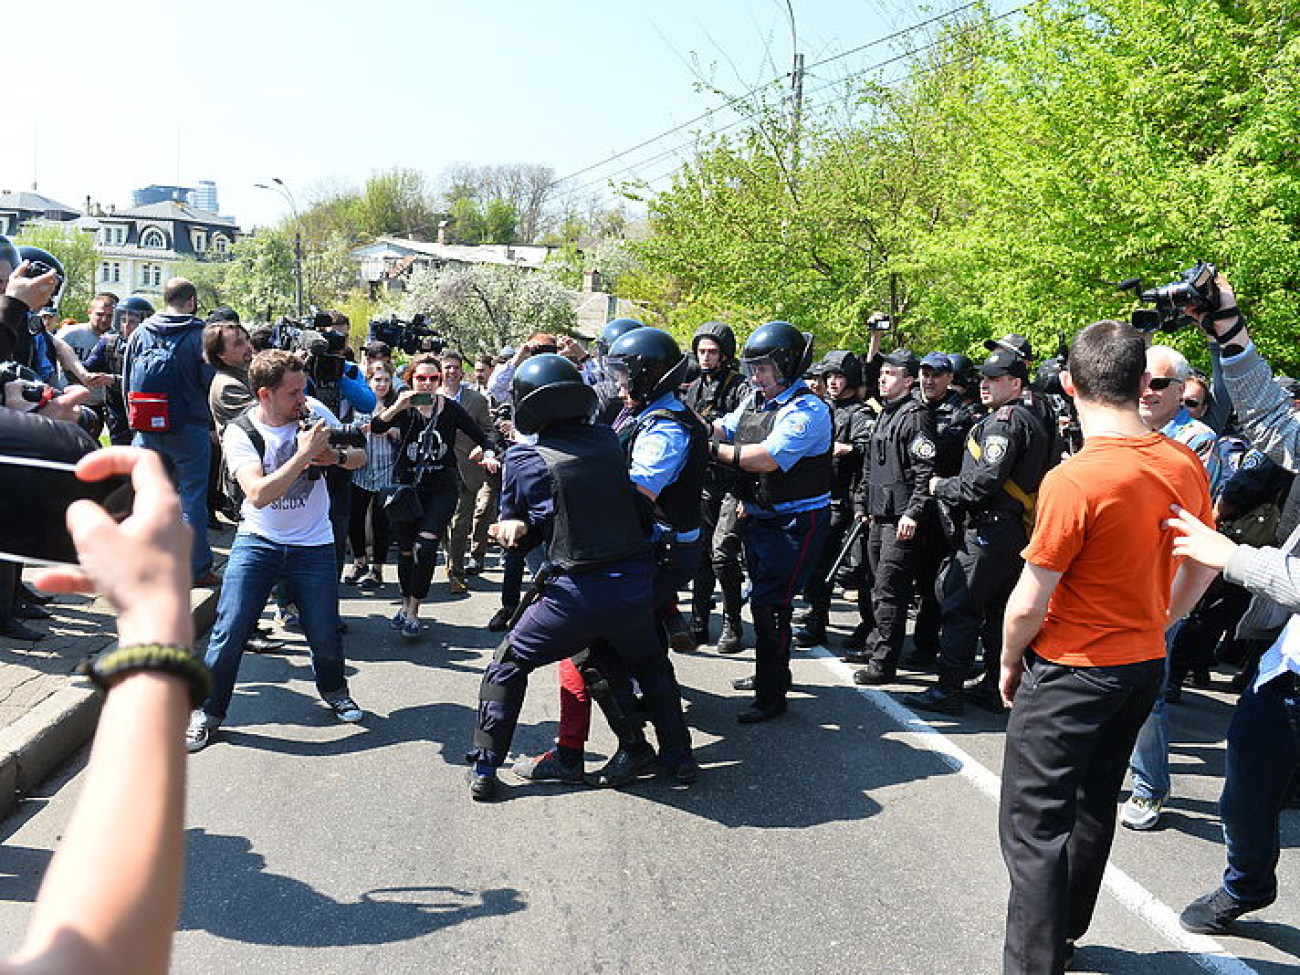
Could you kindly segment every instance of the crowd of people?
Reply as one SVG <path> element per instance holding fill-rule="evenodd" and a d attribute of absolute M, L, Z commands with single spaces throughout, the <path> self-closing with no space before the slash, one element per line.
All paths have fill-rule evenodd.
<path fill-rule="evenodd" d="M 904 701 L 917 710 L 960 719 L 967 706 L 1009 712 L 999 830 L 1012 887 L 1005 946 L 1006 972 L 1060 972 L 1090 921 L 1117 820 L 1136 831 L 1155 827 L 1170 793 L 1168 712 L 1187 683 L 1206 687 L 1214 664 L 1232 665 L 1241 699 L 1231 728 L 1222 810 L 1229 865 L 1221 884 L 1182 913 L 1186 928 L 1212 933 L 1275 899 L 1279 817 L 1300 764 L 1300 566 L 1294 554 L 1300 541 L 1300 402 L 1295 384 L 1275 379 L 1252 345 L 1226 280 L 1218 312 L 1194 313 L 1210 336 L 1212 375 L 1198 376 L 1180 353 L 1126 324 L 1100 321 L 1077 335 L 1066 360 L 1038 364 L 1024 335 L 991 336 L 979 365 L 959 353 L 882 350 L 887 331 L 872 328 L 868 349 L 814 355 L 812 337 L 785 321 L 765 323 L 740 344 L 728 324 L 703 324 L 684 350 L 669 333 L 629 318 L 610 322 L 592 347 L 546 332 L 472 359 L 452 350 L 412 353 L 399 371 L 391 347 L 371 340 L 354 355 L 343 315 L 319 315 L 313 348 L 284 348 L 267 329 L 247 330 L 229 308 L 201 317 L 192 283 L 168 281 L 157 314 L 140 298 L 95 297 L 89 322 L 66 333 L 82 367 L 28 419 L 65 424 L 88 405 L 116 444 L 131 442 L 163 458 L 190 531 L 188 582 L 221 587 L 205 660 L 211 681 L 195 694 L 184 746 L 198 752 L 219 736 L 245 651 L 275 646 L 259 623 L 273 597 L 277 619 L 305 633 L 319 697 L 345 723 L 366 718 L 347 685 L 339 585 L 379 594 L 396 582 L 395 632 L 417 641 L 434 625 L 425 606 L 442 560 L 449 592 L 460 593 L 500 550 L 501 606 L 485 626 L 504 635 L 483 674 L 468 760 L 471 798 L 495 799 L 532 672 L 557 663 L 560 723 L 555 748 L 514 762 L 519 779 L 617 787 L 654 772 L 687 786 L 699 779 L 671 651 L 754 652 L 754 673 L 733 683 L 748 695 L 735 717 L 744 726 L 780 719 L 789 706 L 792 649 L 826 646 L 856 665 L 854 684 L 888 686 L 904 668 L 934 679 Z M 57 383 L 27 325 L 47 303 L 53 280 L 23 275 L 21 256 L 0 250 L 2 358 Z M 584 762 L 593 701 L 617 738 L 618 750 L 594 773 Z M 9 571 L 4 635 L 30 639 L 19 616 L 39 599 Z M 223 578 L 215 576 L 207 531 L 217 513 L 238 524 Z M 855 623 L 837 640 L 830 630 L 838 599 Z M 92 452 L 84 434 L 67 460 Z M 52 575 L 65 588 L 90 580 Z M 123 470 L 141 464 L 109 452 Z M 1118 802 L 1129 769 L 1133 792 Z"/>

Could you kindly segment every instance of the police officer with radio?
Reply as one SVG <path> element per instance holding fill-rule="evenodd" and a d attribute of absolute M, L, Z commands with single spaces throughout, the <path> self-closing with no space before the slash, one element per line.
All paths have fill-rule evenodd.
<path fill-rule="evenodd" d="M 744 405 L 713 424 L 718 439 L 710 447 L 712 460 L 740 471 L 736 489 L 743 506 L 741 521 L 745 535 L 746 560 L 752 584 L 750 600 L 756 639 L 756 670 L 753 678 L 736 682 L 737 689 L 754 691 L 754 702 L 737 716 L 745 724 L 767 721 L 784 713 L 791 680 L 789 662 L 793 597 L 804 588 L 829 531 L 833 432 L 829 407 L 809 390 L 801 378 L 812 356 L 812 338 L 785 321 L 773 321 L 755 329 L 744 346 L 741 365 L 754 391 Z"/>
<path fill-rule="evenodd" d="M 920 364 L 909 350 L 897 350 L 883 357 L 878 385 L 883 410 L 873 430 L 865 461 L 865 470 L 856 504 L 859 516 L 870 519 L 867 554 L 876 581 L 870 593 L 860 592 L 859 600 L 870 599 L 876 625 L 859 650 L 851 639 L 845 641 L 845 660 L 867 664 L 853 675 L 855 683 L 874 686 L 893 680 L 905 635 L 905 628 L 919 568 L 920 547 L 918 532 L 934 529 L 929 513 L 931 503 L 926 491 L 936 455 L 934 416 L 911 395 Z"/>
<path fill-rule="evenodd" d="M 850 351 L 836 350 L 827 353 L 820 364 L 831 409 L 834 432 L 830 527 L 827 538 L 804 591 L 809 606 L 795 635 L 796 643 L 803 648 L 825 643 L 833 580 L 826 579 L 855 521 L 852 500 L 862 474 L 865 451 L 870 442 L 875 417 L 857 394 L 862 382 L 862 366 L 859 358 Z"/>
<path fill-rule="evenodd" d="M 536 443 L 519 442 L 506 452 L 503 473 L 500 520 L 491 531 L 497 541 L 508 548 L 544 542 L 550 566 L 544 570 L 541 597 L 528 604 L 502 642 L 482 678 L 469 781 L 471 797 L 478 801 L 494 799 L 498 791 L 496 771 L 507 757 L 531 672 L 599 642 L 610 647 L 642 690 L 645 709 L 659 734 L 660 760 L 671 767 L 692 760 L 679 691 L 657 635 L 652 609 L 654 567 L 650 537 L 617 435 L 608 427 L 589 423 L 597 398 L 574 364 L 557 354 L 540 354 L 521 362 L 511 381 L 516 427 L 523 435 L 537 435 Z M 610 763 L 616 769 L 628 764 L 624 749 L 639 731 L 639 722 L 629 717 L 636 730 L 615 727 L 621 747 Z M 614 688 L 622 715 L 635 715 L 639 706 L 621 682 Z"/>
<path fill-rule="evenodd" d="M 709 619 L 715 583 L 721 589 L 723 624 L 717 647 L 719 653 L 730 654 L 743 650 L 741 617 L 743 572 L 741 561 L 742 541 L 737 525 L 737 502 L 733 490 L 737 475 L 733 467 L 710 462 L 706 468 L 701 499 L 701 532 L 705 553 L 692 584 L 692 635 L 697 645 L 710 644 Z M 709 322 L 700 326 L 693 335 L 691 346 L 701 373 L 689 386 L 683 397 L 684 403 L 710 425 L 740 406 L 749 387 L 740 374 L 736 362 L 736 339 L 730 326 L 720 322 Z"/>
<path fill-rule="evenodd" d="M 1027 522 L 1032 516 L 1036 494 L 1047 465 L 1052 436 L 1022 397 L 1029 380 L 1026 361 L 1010 349 L 997 347 L 981 367 L 980 399 L 991 412 L 970 431 L 958 476 L 930 478 L 929 491 L 943 505 L 965 515 L 962 541 L 944 576 L 938 683 L 923 693 L 908 697 L 914 708 L 956 716 L 964 712 L 964 700 L 995 712 L 1004 710 L 998 688 L 1003 612 L 1023 566 L 1020 554 L 1028 541 Z M 966 692 L 963 685 L 976 660 L 977 643 L 984 641 L 984 676 L 975 688 Z"/>

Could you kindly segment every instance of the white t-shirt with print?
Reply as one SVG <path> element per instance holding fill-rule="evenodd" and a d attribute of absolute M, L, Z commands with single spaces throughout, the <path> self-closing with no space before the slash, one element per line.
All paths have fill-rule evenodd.
<path fill-rule="evenodd" d="M 333 535 L 329 517 L 329 497 L 324 476 L 310 481 L 304 471 L 279 499 L 260 509 L 244 498 L 238 532 L 253 534 L 277 544 L 311 546 L 333 544 Z M 298 423 L 274 427 L 265 425 L 258 419 L 256 410 L 249 410 L 248 417 L 265 441 L 265 453 L 259 458 L 247 434 L 233 422 L 227 425 L 222 440 L 228 468 L 232 473 L 254 461 L 260 462 L 265 474 L 271 474 L 290 461 L 297 449 Z M 339 422 L 330 415 L 326 419 L 335 425 Z M 314 413 L 318 404 L 310 404 Z"/>

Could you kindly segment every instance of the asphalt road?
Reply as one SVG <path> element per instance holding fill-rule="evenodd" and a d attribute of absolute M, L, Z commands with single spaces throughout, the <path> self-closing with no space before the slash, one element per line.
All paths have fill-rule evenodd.
<path fill-rule="evenodd" d="M 478 580 L 473 595 L 452 599 L 439 582 L 429 616 L 439 621 L 418 643 L 405 643 L 388 625 L 392 599 L 361 599 L 345 588 L 352 691 L 369 716 L 360 726 L 339 725 L 315 697 L 300 637 L 285 654 L 247 657 L 228 721 L 211 748 L 191 759 L 187 885 L 172 967 L 178 973 L 538 972 L 977 973 L 999 971 L 1006 881 L 997 841 L 995 801 L 1003 719 L 974 710 L 962 719 L 921 723 L 886 693 L 854 688 L 844 665 L 823 652 L 798 656 L 792 710 L 781 720 L 744 728 L 733 717 L 744 703 L 729 681 L 748 672 L 751 654 L 726 659 L 707 652 L 674 656 L 705 776 L 689 789 L 651 778 L 619 792 L 524 784 L 505 772 L 505 800 L 489 805 L 471 803 L 464 778 L 480 670 L 495 640 L 481 626 L 495 607 L 495 586 Z M 1215 808 L 1230 697 L 1191 691 L 1175 709 L 1175 797 L 1160 829 L 1143 835 L 1120 830 L 1107 887 L 1073 970 L 1115 973 L 1294 973 L 1300 958 L 1300 815 L 1289 811 L 1284 826 L 1283 885 L 1277 905 L 1240 924 L 1241 936 L 1200 939 L 1180 933 L 1173 918 L 1185 903 L 1214 885 L 1223 867 Z M 77 793 L 76 765 L 0 827 L 0 954 L 16 947 L 42 872 Z M 536 674 L 515 744 L 517 753 L 543 751 L 554 736 L 557 699 L 553 671 Z M 592 767 L 613 748 L 608 732 L 596 731 L 588 755 Z"/>

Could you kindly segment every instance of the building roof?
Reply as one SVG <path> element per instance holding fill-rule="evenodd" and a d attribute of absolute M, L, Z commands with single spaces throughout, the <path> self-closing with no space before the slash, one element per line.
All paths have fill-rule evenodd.
<path fill-rule="evenodd" d="M 223 216 L 176 201 L 162 201 L 162 202 L 124 209 L 102 215 L 101 220 L 127 219 L 179 221 L 214 226 L 223 226 L 233 230 L 237 229 L 234 218 Z"/>
<path fill-rule="evenodd" d="M 34 192 L 22 191 L 21 192 L 0 194 L 0 209 L 25 211 L 43 214 L 51 212 L 60 212 L 67 213 L 71 218 L 79 215 L 81 211 Z"/>
<path fill-rule="evenodd" d="M 350 255 L 355 259 L 378 256 L 389 260 L 416 254 L 436 262 L 452 262 L 466 264 L 488 264 L 525 267 L 535 269 L 541 266 L 553 248 L 541 245 L 507 245 L 503 244 L 457 245 L 382 236 L 371 245 L 353 250 Z"/>

